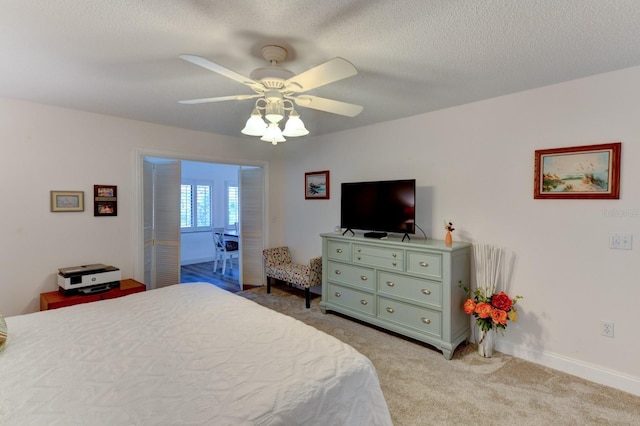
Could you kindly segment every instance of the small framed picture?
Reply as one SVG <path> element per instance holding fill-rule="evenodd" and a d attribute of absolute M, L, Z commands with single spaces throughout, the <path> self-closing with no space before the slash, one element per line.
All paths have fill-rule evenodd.
<path fill-rule="evenodd" d="M 330 199 L 330 183 L 329 170 L 323 171 L 309 172 L 305 173 L 305 199 Z"/>
<path fill-rule="evenodd" d="M 535 151 L 534 199 L 619 199 L 620 187 L 621 142 L 594 145 L 539 150 Z"/>
<path fill-rule="evenodd" d="M 117 186 L 111 185 L 94 185 L 94 216 L 117 216 Z"/>
<path fill-rule="evenodd" d="M 84 211 L 84 191 L 50 191 L 51 212 L 80 212 Z"/>

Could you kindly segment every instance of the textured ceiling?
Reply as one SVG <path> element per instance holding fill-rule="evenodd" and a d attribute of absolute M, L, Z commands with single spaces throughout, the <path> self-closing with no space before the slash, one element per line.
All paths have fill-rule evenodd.
<path fill-rule="evenodd" d="M 640 0 L 394 0 L 297 0 L 224 1 L 190 0 L 54 0 L 2 0 L 0 15 L 0 95 L 173 126 L 241 137 L 240 131 L 253 108 L 252 100 L 193 105 L 178 104 L 178 100 L 253 93 L 248 87 L 177 58 L 181 54 L 197 54 L 246 76 L 254 69 L 266 65 L 259 52 L 264 44 L 280 44 L 288 49 L 289 56 L 283 65 L 297 74 L 337 56 L 350 60 L 359 71 L 359 75 L 310 91 L 314 95 L 362 105 L 365 110 L 354 119 L 304 108 L 297 108 L 312 134 L 323 134 L 409 116 L 640 64 Z"/>

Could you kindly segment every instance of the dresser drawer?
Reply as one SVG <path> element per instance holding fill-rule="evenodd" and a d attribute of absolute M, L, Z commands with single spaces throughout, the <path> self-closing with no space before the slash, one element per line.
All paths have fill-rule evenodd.
<path fill-rule="evenodd" d="M 328 286 L 328 302 L 337 305 L 373 316 L 375 315 L 375 296 L 372 294 L 330 283 Z"/>
<path fill-rule="evenodd" d="M 434 281 L 402 275 L 385 272 L 379 272 L 377 289 L 379 294 L 387 295 L 395 297 L 399 297 L 431 306 L 437 309 L 442 309 L 442 283 Z"/>
<path fill-rule="evenodd" d="M 327 245 L 327 254 L 328 258 L 333 259 L 346 261 L 350 261 L 350 243 L 328 240 Z"/>
<path fill-rule="evenodd" d="M 403 251 L 399 249 L 394 249 L 354 244 L 353 247 L 353 262 L 355 263 L 396 270 L 401 271 L 404 269 L 403 255 Z"/>
<path fill-rule="evenodd" d="M 327 271 L 329 281 L 346 284 L 373 290 L 375 289 L 375 272 L 373 269 L 356 266 L 333 261 L 329 261 Z"/>
<path fill-rule="evenodd" d="M 436 337 L 442 337 L 442 314 L 441 312 L 409 304 L 378 296 L 378 317 L 393 323 L 416 330 L 421 333 L 430 335 Z"/>
<path fill-rule="evenodd" d="M 408 251 L 407 256 L 408 260 L 407 267 L 407 272 L 427 277 L 438 279 L 442 279 L 442 255 L 438 253 L 428 253 Z"/>

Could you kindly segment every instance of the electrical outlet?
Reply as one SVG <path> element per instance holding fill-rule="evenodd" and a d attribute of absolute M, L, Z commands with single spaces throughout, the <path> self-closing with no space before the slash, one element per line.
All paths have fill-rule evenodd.
<path fill-rule="evenodd" d="M 610 321 L 601 321 L 601 335 L 612 338 L 614 337 L 614 322 Z"/>
<path fill-rule="evenodd" d="M 632 250 L 632 245 L 633 235 L 626 233 L 615 233 L 610 235 L 610 239 L 609 246 L 612 249 Z"/>

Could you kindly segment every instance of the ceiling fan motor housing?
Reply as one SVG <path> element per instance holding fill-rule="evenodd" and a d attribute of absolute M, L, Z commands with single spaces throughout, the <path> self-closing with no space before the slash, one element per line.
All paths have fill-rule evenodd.
<path fill-rule="evenodd" d="M 285 68 L 273 66 L 275 67 L 264 67 L 258 68 L 251 72 L 250 76 L 252 80 L 258 81 L 263 84 L 266 88 L 273 89 L 283 89 L 285 81 L 295 76 L 295 73 Z"/>

